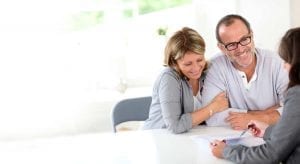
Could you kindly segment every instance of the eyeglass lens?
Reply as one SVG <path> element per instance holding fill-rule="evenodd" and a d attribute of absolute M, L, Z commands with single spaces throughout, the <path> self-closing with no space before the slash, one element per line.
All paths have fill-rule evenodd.
<path fill-rule="evenodd" d="M 245 46 L 248 45 L 251 41 L 251 36 L 246 37 L 242 38 L 239 42 L 233 42 L 226 45 L 225 44 L 225 48 L 229 51 L 230 51 L 234 50 L 238 48 L 238 44 L 243 45 L 241 46 Z"/>

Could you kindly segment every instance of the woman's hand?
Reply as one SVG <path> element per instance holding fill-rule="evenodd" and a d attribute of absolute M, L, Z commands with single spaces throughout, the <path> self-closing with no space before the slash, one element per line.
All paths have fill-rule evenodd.
<path fill-rule="evenodd" d="M 224 92 L 222 92 L 218 94 L 212 101 L 209 105 L 210 109 L 214 110 L 213 111 L 213 113 L 215 113 L 223 111 L 227 109 L 228 109 L 228 98 L 226 97 L 226 93 Z"/>
<path fill-rule="evenodd" d="M 255 120 L 251 120 L 248 124 L 248 125 L 253 136 L 257 137 L 261 137 L 261 139 L 264 135 L 266 129 L 269 125 L 266 123 Z M 250 125 L 252 126 L 249 126 Z"/>
<path fill-rule="evenodd" d="M 223 158 L 223 151 L 226 145 L 227 144 L 223 141 L 216 140 L 214 141 L 210 144 L 211 151 L 212 149 L 212 153 L 215 157 L 219 158 Z"/>

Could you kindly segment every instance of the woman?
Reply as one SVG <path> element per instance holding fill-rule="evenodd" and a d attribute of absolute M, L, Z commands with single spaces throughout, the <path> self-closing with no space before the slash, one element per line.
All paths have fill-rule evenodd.
<path fill-rule="evenodd" d="M 263 137 L 266 143 L 262 145 L 254 147 L 245 147 L 240 145 L 236 146 L 229 146 L 220 141 L 215 141 L 211 146 L 213 155 L 219 158 L 224 158 L 232 161 L 236 163 L 300 163 L 300 91 L 300 27 L 288 30 L 282 39 L 279 48 L 280 57 L 285 61 L 285 68 L 289 73 L 289 82 L 286 99 L 284 103 L 284 109 L 281 117 L 279 121 L 276 125 L 270 126 L 264 123 L 256 121 L 250 121 L 249 124 L 253 124 L 255 126 L 250 130 L 254 136 Z"/>
<path fill-rule="evenodd" d="M 203 72 L 205 69 L 207 64 L 204 57 L 205 47 L 205 43 L 202 37 L 194 30 L 185 26 L 184 28 L 176 32 L 169 40 L 165 48 L 165 65 L 166 67 L 158 77 L 154 85 L 152 97 L 152 101 L 149 114 L 149 118 L 145 121 L 144 129 L 156 129 L 165 128 L 174 133 L 182 133 L 203 122 L 215 113 L 222 111 L 228 108 L 228 101 L 224 93 L 220 93 L 209 105 L 202 107 L 201 100 L 201 95 L 200 91 L 203 84 L 204 76 Z"/>

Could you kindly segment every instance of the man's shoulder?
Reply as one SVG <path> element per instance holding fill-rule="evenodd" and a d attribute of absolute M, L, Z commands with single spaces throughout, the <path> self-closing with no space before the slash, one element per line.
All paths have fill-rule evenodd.
<path fill-rule="evenodd" d="M 256 47 L 255 50 L 259 53 L 266 55 L 267 54 L 268 55 L 272 54 L 276 54 L 276 52 L 269 49 L 260 48 Z"/>
<path fill-rule="evenodd" d="M 226 68 L 229 67 L 230 62 L 231 63 L 227 57 L 222 53 L 220 52 L 216 54 L 209 60 L 209 68 L 214 67 L 222 68 Z"/>
<path fill-rule="evenodd" d="M 257 54 L 261 56 L 263 58 L 269 58 L 280 59 L 280 58 L 277 52 L 267 49 L 256 48 L 256 50 Z"/>
<path fill-rule="evenodd" d="M 257 48 L 256 50 L 258 57 L 259 62 L 262 63 L 277 63 L 274 65 L 281 65 L 283 61 L 280 57 L 278 53 L 277 52 L 266 49 L 261 49 Z"/>
<path fill-rule="evenodd" d="M 216 63 L 220 62 L 224 62 L 226 59 L 226 55 L 225 55 L 221 52 L 219 52 L 215 54 L 210 58 L 210 62 L 213 63 L 218 62 Z"/>

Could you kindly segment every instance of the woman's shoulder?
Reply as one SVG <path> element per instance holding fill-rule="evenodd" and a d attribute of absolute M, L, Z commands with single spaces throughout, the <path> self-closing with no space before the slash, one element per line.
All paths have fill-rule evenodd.
<path fill-rule="evenodd" d="M 300 106 L 300 85 L 295 85 L 297 86 L 294 86 L 288 89 L 287 92 L 285 102 L 286 103 L 288 102 L 294 104 L 299 104 Z"/>
<path fill-rule="evenodd" d="M 300 98 L 300 90 L 300 85 L 295 85 L 297 86 L 294 86 L 288 89 L 287 95 L 289 96 L 296 97 L 294 96 L 299 96 L 298 98 Z"/>
<path fill-rule="evenodd" d="M 161 72 L 159 77 L 162 78 L 162 77 L 166 78 L 170 77 L 168 78 L 174 78 L 178 80 L 180 79 L 180 75 L 179 74 L 175 69 L 170 67 L 165 67 L 167 68 L 164 68 Z"/>
<path fill-rule="evenodd" d="M 294 86 L 288 89 L 286 98 L 284 103 L 284 107 L 283 114 L 285 113 L 285 115 L 293 117 L 299 117 L 300 115 L 300 110 L 299 112 L 298 108 L 300 105 L 300 85 L 296 85 L 298 86 Z"/>
<path fill-rule="evenodd" d="M 163 87 L 172 88 L 176 87 L 176 88 L 182 84 L 182 79 L 176 71 L 177 70 L 175 70 L 171 68 L 167 67 L 163 69 L 160 74 L 157 78 L 154 84 L 154 90 L 159 90 L 159 88 Z M 169 90 L 170 91 L 174 89 Z"/>

